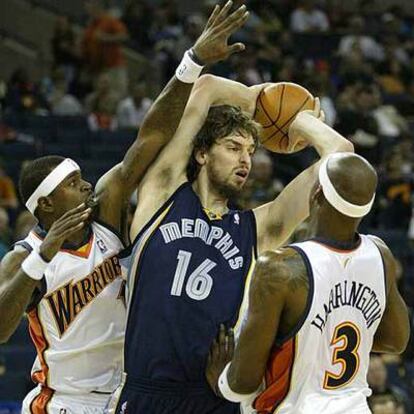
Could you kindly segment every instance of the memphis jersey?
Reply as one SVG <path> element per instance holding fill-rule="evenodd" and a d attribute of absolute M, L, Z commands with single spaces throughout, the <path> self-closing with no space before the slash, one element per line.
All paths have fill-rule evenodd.
<path fill-rule="evenodd" d="M 253 267 L 256 244 L 256 228 L 253 212 L 231 210 L 222 217 L 211 217 L 204 209 L 190 183 L 184 183 L 154 216 L 137 237 L 130 259 L 128 281 L 128 319 L 125 343 L 125 368 L 128 378 L 141 378 L 181 382 L 199 382 L 205 384 L 205 368 L 210 346 L 218 333 L 220 322 L 230 327 L 236 323 L 246 280 Z"/>
<path fill-rule="evenodd" d="M 308 268 L 309 282 L 309 295 L 307 312 L 295 334 L 288 339 L 284 339 L 273 349 L 266 372 L 266 390 L 256 399 L 255 408 L 261 413 L 294 414 L 363 414 L 370 413 L 366 400 L 370 393 L 366 378 L 374 336 L 385 309 L 386 301 L 385 272 L 382 257 L 379 250 L 370 237 L 361 235 L 359 245 L 352 250 L 340 250 L 317 240 L 303 242 L 292 246 L 301 254 Z"/>
<path fill-rule="evenodd" d="M 42 290 L 32 305 L 27 309 L 28 314 L 30 334 L 37 351 L 37 356 L 32 371 L 32 379 L 43 386 L 64 393 L 112 392 L 119 385 L 122 368 L 122 354 L 126 315 L 120 265 L 117 256 L 123 245 L 118 236 L 99 223 L 93 222 L 89 240 L 82 248 L 76 250 L 62 249 L 56 254 L 45 271 Z M 38 250 L 45 235 L 43 231 L 38 228 L 31 232 L 25 240 L 17 243 L 29 250 Z"/>

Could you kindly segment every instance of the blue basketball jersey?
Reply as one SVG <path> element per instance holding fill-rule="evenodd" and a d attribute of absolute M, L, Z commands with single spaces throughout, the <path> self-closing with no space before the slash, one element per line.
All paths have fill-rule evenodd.
<path fill-rule="evenodd" d="M 211 343 L 217 335 L 221 322 L 228 327 L 234 326 L 238 320 L 246 279 L 253 269 L 256 253 L 256 226 L 253 212 L 230 210 L 225 216 L 210 219 L 190 183 L 184 183 L 154 216 L 137 237 L 128 260 L 128 318 L 125 342 L 125 370 L 127 376 L 179 382 L 204 382 L 206 362 Z"/>

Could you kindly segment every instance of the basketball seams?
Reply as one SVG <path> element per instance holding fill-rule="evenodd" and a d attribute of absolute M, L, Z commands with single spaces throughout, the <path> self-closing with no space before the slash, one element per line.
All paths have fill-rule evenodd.
<path fill-rule="evenodd" d="M 280 95 L 279 110 L 278 114 L 275 120 L 274 121 L 274 125 L 275 125 L 279 119 L 282 112 L 282 108 L 283 98 L 286 87 L 286 86 L 284 83 L 282 86 L 282 90 Z"/>
<path fill-rule="evenodd" d="M 302 108 L 305 106 L 308 101 L 310 97 L 308 95 L 305 100 L 296 112 L 279 128 L 283 128 L 288 124 L 289 124 L 294 117 L 300 112 L 301 112 Z"/>
<path fill-rule="evenodd" d="M 313 100 L 313 98 L 309 93 L 304 99 L 302 103 L 295 108 L 293 108 L 291 103 L 284 102 L 286 99 L 295 101 L 297 102 L 300 98 L 300 93 L 294 88 L 289 88 L 289 86 L 295 87 L 298 85 L 292 84 L 286 84 L 282 83 L 277 86 L 280 87 L 275 89 L 270 93 L 275 97 L 272 99 L 277 100 L 276 107 L 278 111 L 273 120 L 269 112 L 274 106 L 270 104 L 269 97 L 266 96 L 266 89 L 263 89 L 258 95 L 256 102 L 255 118 L 256 117 L 261 120 L 264 135 L 268 135 L 264 132 L 270 131 L 270 135 L 261 140 L 261 144 L 268 144 L 267 147 L 272 150 L 276 151 L 287 145 L 285 140 L 289 140 L 288 131 L 283 130 L 289 125 L 299 112 L 305 109 L 312 109 L 310 108 L 306 108 L 307 103 Z M 277 123 L 284 118 L 283 125 L 277 125 Z M 289 113 L 292 108 L 295 112 L 289 116 Z M 269 120 L 270 124 L 264 126 Z M 286 115 L 290 117 L 287 120 L 285 117 Z M 268 143 L 272 140 L 276 142 Z M 268 98 L 266 102 L 264 98 Z"/>
<path fill-rule="evenodd" d="M 286 137 L 288 138 L 288 133 L 284 131 L 283 130 L 282 128 L 286 126 L 302 109 L 306 104 L 310 98 L 309 96 L 308 96 L 299 108 L 281 127 L 275 126 L 278 130 L 273 132 L 271 135 L 261 142 L 262 144 L 266 143 L 269 139 L 273 138 L 276 134 L 280 133 L 284 134 L 280 137 L 280 141 L 281 140 Z"/>
<path fill-rule="evenodd" d="M 264 95 L 264 89 L 259 96 L 258 99 L 258 103 L 260 103 L 260 107 L 267 118 L 269 120 L 270 124 L 265 126 L 263 124 L 261 128 L 266 129 L 271 127 L 275 125 L 274 124 L 273 120 L 269 114 L 266 109 L 263 101 L 262 100 L 262 95 Z M 256 106 L 256 110 L 255 115 L 256 117 L 257 108 Z"/>

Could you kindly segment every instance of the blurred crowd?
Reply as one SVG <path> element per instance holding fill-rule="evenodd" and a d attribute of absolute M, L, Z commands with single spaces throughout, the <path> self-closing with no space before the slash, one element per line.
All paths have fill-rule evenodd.
<path fill-rule="evenodd" d="M 213 73 L 251 85 L 271 81 L 284 81 L 300 83 L 321 99 L 327 122 L 354 143 L 358 153 L 368 158 L 379 173 L 379 187 L 374 209 L 363 223 L 363 230 L 374 232 L 390 243 L 399 261 L 400 286 L 408 305 L 414 307 L 414 218 L 413 213 L 414 169 L 414 18 L 395 5 L 385 9 L 375 1 L 256 0 L 244 1 L 234 0 L 234 7 L 246 2 L 251 13 L 248 23 L 232 40 L 246 43 L 246 51 L 211 69 Z M 170 78 L 183 54 L 198 37 L 215 2 L 209 0 L 199 3 L 197 13 L 182 13 L 177 1 L 128 0 L 122 8 L 107 8 L 102 0 L 90 0 L 85 2 L 88 19 L 81 34 L 77 34 L 68 18 L 59 16 L 50 45 L 54 60 L 49 75 L 35 83 L 25 68 L 18 68 L 0 87 L 2 122 L 0 126 L 0 142 L 12 139 L 15 135 L 6 124 L 9 113 L 28 113 L 38 115 L 85 116 L 92 131 L 138 128 L 156 93 Z M 408 414 L 413 412 L 414 379 L 413 346 L 403 356 L 394 357 L 373 355 L 369 373 L 369 382 L 373 391 L 370 403 L 374 413 Z M 283 188 L 315 155 L 310 152 L 289 156 L 278 156 L 259 149 L 255 155 L 252 173 L 243 195 L 235 203 L 242 208 L 252 208 L 277 196 Z M 34 224 L 31 215 L 22 211 L 13 181 L 8 177 L 6 162 L 0 164 L 0 256 Z M 124 52 L 126 46 L 144 57 L 149 66 L 140 79 L 128 72 Z M 297 231 L 296 238 L 303 238 L 306 234 L 306 223 Z"/>

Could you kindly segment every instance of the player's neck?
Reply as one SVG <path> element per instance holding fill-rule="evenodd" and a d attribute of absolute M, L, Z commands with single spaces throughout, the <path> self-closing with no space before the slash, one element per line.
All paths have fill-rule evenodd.
<path fill-rule="evenodd" d="M 355 234 L 357 231 L 357 225 L 340 225 L 337 221 L 331 220 L 325 218 L 317 221 L 313 227 L 313 236 L 316 237 L 339 242 L 344 243 L 352 243 L 355 238 Z"/>
<path fill-rule="evenodd" d="M 213 188 L 208 180 L 203 180 L 200 176 L 192 185 L 193 189 L 198 196 L 203 207 L 208 210 L 218 215 L 225 215 L 228 211 L 228 206 L 227 208 L 228 199 L 219 192 L 214 188 Z"/>

